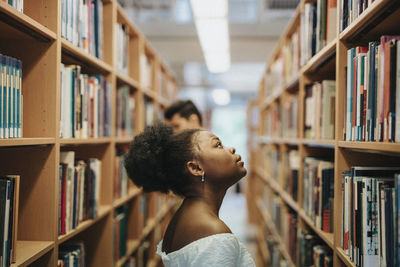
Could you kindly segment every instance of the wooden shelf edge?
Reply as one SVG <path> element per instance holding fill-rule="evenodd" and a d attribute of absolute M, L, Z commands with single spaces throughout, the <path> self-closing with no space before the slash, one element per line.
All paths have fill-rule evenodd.
<path fill-rule="evenodd" d="M 0 12 L 13 19 L 17 23 L 13 23 L 16 28 L 20 27 L 19 31 L 20 30 L 31 36 L 36 39 L 43 41 L 47 41 L 48 42 L 57 39 L 57 34 L 41 24 L 35 20 L 26 15 L 22 12 L 20 12 L 7 3 L 0 1 Z"/>
<path fill-rule="evenodd" d="M 295 266 L 278 232 L 276 228 L 274 223 L 269 216 L 269 215 L 261 200 L 257 200 L 257 206 L 263 218 L 265 223 L 276 240 L 278 242 L 281 253 L 288 261 L 290 266 Z"/>
<path fill-rule="evenodd" d="M 100 59 L 99 59 L 80 48 L 75 46 L 69 41 L 63 38 L 61 38 L 62 49 L 68 54 L 74 57 L 78 60 L 84 63 L 91 65 L 100 70 L 109 74 L 112 70 L 111 66 L 106 63 Z"/>
<path fill-rule="evenodd" d="M 157 267 L 161 260 L 161 257 L 160 256 L 156 254 L 152 259 L 148 262 L 147 267 Z"/>
<path fill-rule="evenodd" d="M 302 67 L 301 72 L 303 73 L 307 73 L 312 72 L 322 63 L 334 53 L 336 52 L 336 48 L 337 38 L 335 38 L 311 58 L 307 63 L 307 64 Z"/>
<path fill-rule="evenodd" d="M 376 15 L 388 8 L 390 3 L 390 0 L 375 0 L 370 6 L 345 29 L 339 34 L 339 39 L 343 41 L 348 39 L 352 37 L 360 28 L 365 26 L 368 22 L 370 20 Z"/>
<path fill-rule="evenodd" d="M 126 255 L 117 261 L 117 262 L 116 266 L 121 267 L 127 261 L 130 256 L 131 255 L 137 250 L 140 245 L 141 242 L 139 240 L 135 239 L 136 240 L 127 240 L 127 248 Z"/>
<path fill-rule="evenodd" d="M 75 145 L 84 144 L 102 144 L 109 143 L 113 140 L 112 139 L 111 137 L 100 137 L 98 138 L 91 138 L 81 139 L 69 138 L 67 139 L 59 138 L 59 143 L 62 145 L 72 145 L 77 144 Z"/>
<path fill-rule="evenodd" d="M 143 92 L 145 95 L 147 97 L 153 100 L 158 100 L 156 99 L 157 97 L 154 91 L 153 91 L 148 88 L 141 87 Z"/>
<path fill-rule="evenodd" d="M 135 189 L 129 190 L 128 195 L 122 198 L 118 199 L 114 201 L 113 206 L 114 209 L 128 202 L 134 198 L 142 193 L 142 190 L 138 188 L 133 188 Z"/>
<path fill-rule="evenodd" d="M 338 144 L 339 147 L 352 149 L 363 150 L 379 151 L 384 152 L 389 152 L 400 153 L 400 143 L 380 142 L 355 142 L 343 141 L 339 141 Z"/>
<path fill-rule="evenodd" d="M 258 173 L 261 179 L 271 187 L 284 201 L 284 202 L 294 210 L 297 212 L 300 210 L 300 207 L 296 201 L 274 180 L 270 177 L 267 177 L 267 175 L 263 174 L 260 175 L 260 173 L 263 173 L 259 170 L 258 169 Z"/>
<path fill-rule="evenodd" d="M 50 145 L 55 144 L 56 140 L 56 138 L 18 138 L 14 139 L 0 139 L 0 147 L 15 146 L 26 146 L 45 145 Z"/>
<path fill-rule="evenodd" d="M 258 245 L 261 252 L 262 260 L 263 260 L 263 264 L 267 263 L 269 260 L 269 254 L 268 249 L 265 243 L 266 241 L 260 236 L 262 235 L 258 235 L 257 240 Z"/>
<path fill-rule="evenodd" d="M 123 73 L 116 70 L 114 71 L 117 78 L 117 79 L 130 86 L 136 89 L 138 89 L 140 87 L 140 83 L 134 79 L 130 77 L 126 74 Z"/>
<path fill-rule="evenodd" d="M 336 247 L 336 252 L 339 257 L 343 262 L 346 266 L 351 267 L 356 267 L 355 263 L 352 262 L 349 257 L 344 251 L 342 248 L 338 247 Z"/>
<path fill-rule="evenodd" d="M 53 241 L 26 241 L 18 240 L 16 244 L 16 253 L 17 259 L 15 263 L 11 264 L 11 267 L 23 266 L 27 266 L 35 261 L 48 252 L 52 249 L 53 249 L 55 245 Z"/>
<path fill-rule="evenodd" d="M 58 236 L 58 244 L 60 244 L 66 241 L 82 232 L 90 227 L 99 221 L 103 218 L 111 211 L 112 207 L 110 206 L 104 206 L 99 208 L 99 213 L 97 217 L 96 218 L 87 220 L 82 222 L 74 229 L 68 233 L 64 235 Z"/>
<path fill-rule="evenodd" d="M 315 139 L 303 139 L 302 138 L 301 143 L 310 146 L 315 146 L 328 148 L 332 149 L 335 148 L 336 142 L 333 138 L 333 140 Z"/>
<path fill-rule="evenodd" d="M 130 137 L 115 137 L 115 143 L 118 144 L 128 144 L 132 142 L 134 137 L 132 136 L 128 136 Z"/>
<path fill-rule="evenodd" d="M 310 228 L 324 241 L 333 251 L 334 247 L 333 233 L 327 233 L 316 227 L 315 226 L 312 220 L 308 216 L 305 212 L 305 211 L 301 209 L 299 212 L 300 217 L 305 221 Z"/>

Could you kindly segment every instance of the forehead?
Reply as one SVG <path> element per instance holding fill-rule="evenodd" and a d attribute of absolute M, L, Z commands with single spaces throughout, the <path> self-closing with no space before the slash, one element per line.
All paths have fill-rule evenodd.
<path fill-rule="evenodd" d="M 210 132 L 206 131 L 200 131 L 198 135 L 198 139 L 199 143 L 209 142 L 213 140 L 214 139 L 219 139 L 216 135 Z"/>
<path fill-rule="evenodd" d="M 170 121 L 173 122 L 178 122 L 187 121 L 187 119 L 183 117 L 178 113 L 177 113 L 173 115 Z"/>

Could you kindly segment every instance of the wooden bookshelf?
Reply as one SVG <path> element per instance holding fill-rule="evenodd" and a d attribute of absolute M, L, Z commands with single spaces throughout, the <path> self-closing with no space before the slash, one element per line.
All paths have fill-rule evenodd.
<path fill-rule="evenodd" d="M 269 81 L 276 62 L 282 60 L 285 48 L 299 27 L 302 13 L 306 4 L 315 1 L 301 0 L 291 21 L 281 37 L 276 48 L 268 62 L 266 69 L 260 80 L 258 97 L 249 103 L 248 112 L 248 121 L 252 120 L 254 109 L 258 112 L 258 126 L 248 122 L 249 137 L 248 142 L 250 159 L 247 196 L 250 221 L 254 222 L 259 229 L 268 228 L 271 236 L 278 240 L 278 246 L 282 258 L 287 260 L 288 256 L 271 218 L 271 214 L 263 202 L 271 201 L 269 195 L 273 195 L 286 207 L 297 215 L 297 229 L 305 230 L 316 236 L 331 251 L 335 267 L 347 266 L 354 267 L 355 265 L 341 247 L 342 237 L 342 173 L 354 166 L 400 166 L 400 143 L 382 142 L 349 142 L 344 139 L 345 118 L 347 49 L 361 45 L 366 45 L 371 41 L 378 41 L 382 35 L 400 35 L 400 2 L 393 0 L 376 0 L 342 31 L 337 33 L 335 38 L 329 42 L 303 65 L 299 64 L 298 73 L 292 74 L 289 80 L 283 67 L 281 80 L 273 77 L 274 84 Z M 334 163 L 334 202 L 333 233 L 328 233 L 318 228 L 303 207 L 304 191 L 303 185 L 305 164 L 303 160 L 307 157 L 324 158 Z M 334 138 L 328 140 L 319 138 L 311 139 L 305 137 L 306 85 L 325 80 L 336 80 L 335 110 L 334 117 L 335 121 Z M 298 97 L 298 126 L 297 137 L 284 137 L 285 127 L 281 126 L 281 135 L 268 129 L 271 112 L 274 112 L 283 105 L 288 94 Z M 300 165 L 298 169 L 297 200 L 287 191 L 284 176 L 286 170 L 283 161 L 283 154 L 293 150 L 298 150 Z M 270 252 L 263 237 L 258 240 L 259 261 L 268 264 L 267 256 Z M 336 29 L 339 29 L 341 6 L 338 0 L 337 19 Z M 290 265 L 300 266 L 298 262 L 288 261 Z M 275 158 L 270 158 L 274 156 L 278 158 L 276 163 Z"/>
<path fill-rule="evenodd" d="M 96 57 L 61 37 L 61 0 L 44 0 L 39 3 L 25 0 L 23 12 L 19 12 L 5 2 L 0 1 L 0 53 L 21 60 L 23 64 L 22 94 L 24 98 L 23 112 L 23 139 L 0 139 L 0 168 L 3 174 L 17 174 L 21 177 L 16 252 L 17 260 L 10 266 L 57 266 L 59 246 L 72 242 L 83 241 L 85 245 L 87 266 L 122 266 L 130 256 L 135 256 L 138 248 L 143 240 L 154 232 L 156 227 L 170 218 L 168 214 L 173 210 L 175 200 L 171 197 L 165 198 L 162 206 L 157 205 L 158 194 L 154 193 L 147 196 L 148 202 L 148 215 L 147 224 L 143 227 L 139 227 L 140 201 L 145 195 L 142 190 L 130 185 L 126 196 L 114 200 L 115 159 L 118 152 L 122 153 L 128 149 L 134 136 L 118 137 L 116 129 L 116 94 L 120 86 L 128 86 L 135 99 L 134 122 L 134 135 L 144 130 L 144 100 L 149 101 L 163 109 L 173 101 L 177 92 L 177 83 L 171 72 L 144 35 L 128 17 L 116 0 L 103 0 L 103 34 L 102 59 Z M 111 103 L 111 136 L 107 137 L 80 139 L 66 139 L 60 137 L 61 75 L 61 63 L 81 65 L 83 73 L 103 75 L 112 86 Z M 101 159 L 102 173 L 99 208 L 96 218 L 81 222 L 77 227 L 64 235 L 58 236 L 59 164 L 61 151 L 74 151 L 78 157 L 85 158 L 91 157 Z M 119 259 L 114 259 L 114 213 L 123 205 L 127 205 L 127 255 Z M 121 73 L 116 66 L 114 48 L 116 43 L 114 26 L 118 23 L 126 25 L 129 38 L 128 48 L 129 56 L 127 73 Z M 151 73 L 153 80 L 160 73 L 171 89 L 168 98 L 159 83 L 153 82 L 152 87 L 145 89 L 140 79 L 142 70 L 138 59 L 142 53 L 149 54 L 155 63 Z M 154 257 L 148 260 L 157 266 L 160 260 Z M 151 239 L 153 247 L 160 240 Z"/>

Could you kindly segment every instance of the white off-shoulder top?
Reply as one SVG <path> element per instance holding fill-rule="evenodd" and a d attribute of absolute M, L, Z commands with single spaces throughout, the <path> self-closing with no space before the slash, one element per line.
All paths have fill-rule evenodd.
<path fill-rule="evenodd" d="M 167 254 L 162 251 L 162 241 L 160 241 L 157 247 L 157 254 L 161 256 L 163 262 L 166 267 L 203 267 L 255 267 L 255 264 L 251 256 L 246 248 L 236 236 L 230 233 L 222 233 L 205 237 L 192 242 L 178 250 Z"/>

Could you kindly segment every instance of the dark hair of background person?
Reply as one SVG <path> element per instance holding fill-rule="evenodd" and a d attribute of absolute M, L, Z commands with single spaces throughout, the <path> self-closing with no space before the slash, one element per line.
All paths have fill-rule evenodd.
<path fill-rule="evenodd" d="M 202 124 L 202 117 L 199 111 L 192 101 L 190 100 L 181 100 L 174 102 L 172 105 L 167 108 L 164 114 L 164 116 L 167 120 L 171 120 L 173 116 L 177 113 L 182 117 L 186 119 L 189 119 L 190 115 L 195 114 L 199 118 L 199 122 L 201 126 Z"/>
<path fill-rule="evenodd" d="M 144 132 L 135 137 L 126 156 L 125 162 L 125 166 L 128 175 L 138 187 L 142 187 L 145 192 L 159 191 L 167 194 L 170 190 L 176 194 L 185 197 L 185 188 L 189 181 L 189 174 L 186 169 L 186 163 L 195 157 L 194 144 L 194 135 L 200 130 L 196 129 L 186 130 L 175 135 L 171 127 L 163 124 L 157 124 L 159 125 L 146 127 Z"/>

